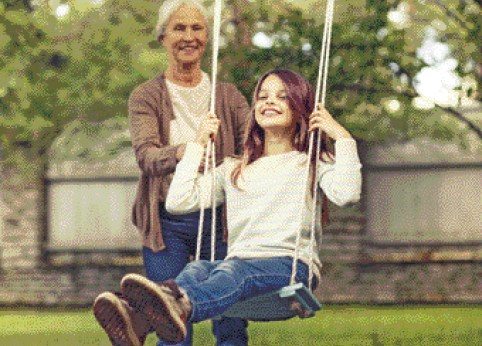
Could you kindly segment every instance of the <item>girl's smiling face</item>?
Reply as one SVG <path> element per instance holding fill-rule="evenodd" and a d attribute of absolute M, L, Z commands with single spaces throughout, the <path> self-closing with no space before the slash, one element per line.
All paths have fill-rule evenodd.
<path fill-rule="evenodd" d="M 281 79 L 275 75 L 269 75 L 263 82 L 260 87 L 256 100 L 255 107 L 255 119 L 259 126 L 265 130 L 285 130 L 294 128 L 294 124 L 292 112 L 288 99 L 287 88 Z"/>

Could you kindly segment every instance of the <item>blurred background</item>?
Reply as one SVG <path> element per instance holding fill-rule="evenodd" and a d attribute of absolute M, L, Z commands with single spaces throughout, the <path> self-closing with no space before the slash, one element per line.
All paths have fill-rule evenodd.
<path fill-rule="evenodd" d="M 408 304 L 463 306 L 459 317 L 448 316 L 444 323 L 433 322 L 454 346 L 452 333 L 465 334 L 464 345 L 479 345 L 482 339 L 481 315 L 471 315 L 482 297 L 482 0 L 336 0 L 328 82 L 327 109 L 357 138 L 363 163 L 364 189 L 361 202 L 344 210 L 331 206 L 331 225 L 325 229 L 320 246 L 324 282 L 316 297 L 329 306 L 328 315 L 334 317 L 304 331 L 305 336 L 322 326 L 340 325 L 336 315 L 349 321 L 354 311 L 371 316 L 385 316 L 384 323 L 377 325 L 349 322 L 366 328 L 349 332 L 341 327 L 342 342 L 331 339 L 331 344 L 384 345 L 426 344 L 428 339 L 390 339 L 390 332 L 372 332 L 384 324 L 394 331 L 400 320 L 385 317 L 394 310 L 380 308 L 387 304 L 401 309 Z M 127 120 L 127 99 L 135 86 L 161 72 L 167 66 L 167 55 L 153 33 L 161 0 L 0 0 L 0 305 L 6 309 L 0 315 L 12 329 L 4 329 L 3 336 L 17 339 L 32 322 L 20 324 L 16 314 L 26 322 L 31 311 L 63 310 L 45 317 L 47 334 L 53 333 L 57 315 L 75 325 L 83 318 L 89 321 L 84 337 L 48 343 L 78 345 L 109 342 L 88 315 L 62 315 L 65 310 L 89 307 L 97 295 L 105 290 L 118 290 L 119 281 L 126 272 L 142 272 L 141 242 L 130 218 L 139 171 L 133 154 Z M 281 66 L 299 71 L 316 85 L 326 3 L 322 1 L 294 0 L 225 0 L 220 41 L 220 79 L 235 83 L 250 102 L 257 78 L 269 69 Z M 281 339 L 255 339 L 259 345 L 280 345 L 282 340 L 297 344 L 303 343 L 277 333 Z M 406 331 L 423 324 L 412 310 L 407 310 L 413 324 Z M 210 73 L 210 51 L 205 53 L 204 70 Z M 63 326 L 64 333 L 71 335 L 76 330 Z M 213 0 L 204 3 L 213 12 Z M 0 344 L 9 345 L 0 332 Z M 432 343 L 445 344 L 442 339 L 434 338 Z M 27 308 L 26 316 L 17 310 Z M 296 321 L 290 328 L 300 329 Z"/>

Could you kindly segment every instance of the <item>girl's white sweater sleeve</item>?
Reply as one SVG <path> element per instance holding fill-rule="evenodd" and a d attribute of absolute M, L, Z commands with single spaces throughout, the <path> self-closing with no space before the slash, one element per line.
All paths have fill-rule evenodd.
<path fill-rule="evenodd" d="M 211 207 L 212 175 L 212 170 L 205 176 L 199 176 L 198 171 L 203 156 L 204 148 L 200 145 L 190 141 L 186 146 L 186 150 L 182 160 L 177 164 L 173 179 L 168 192 L 165 204 L 166 210 L 172 214 L 184 214 L 200 210 L 201 204 L 206 208 Z M 224 180 L 221 171 L 225 163 L 215 169 L 216 183 L 215 193 L 216 195 L 216 206 L 225 202 L 224 185 Z"/>
<path fill-rule="evenodd" d="M 322 163 L 319 180 L 320 186 L 328 198 L 334 203 L 340 206 L 356 202 L 360 199 L 362 179 L 361 174 L 361 164 L 357 153 L 356 140 L 349 138 L 344 139 L 340 139 L 335 142 L 335 163 L 331 164 L 327 163 Z"/>

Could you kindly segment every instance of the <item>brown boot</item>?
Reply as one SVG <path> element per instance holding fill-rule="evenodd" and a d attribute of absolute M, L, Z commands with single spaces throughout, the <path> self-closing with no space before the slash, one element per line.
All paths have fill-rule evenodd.
<path fill-rule="evenodd" d="M 108 292 L 104 292 L 96 298 L 93 307 L 93 312 L 97 320 L 107 334 L 113 346 L 142 346 L 151 330 L 150 325 L 145 322 L 142 315 L 137 312 L 123 299 L 121 295 Z"/>
<path fill-rule="evenodd" d="M 182 342 L 185 338 L 187 334 L 186 323 L 191 314 L 192 310 L 190 301 L 187 295 L 183 294 L 175 282 L 171 280 L 158 284 L 143 277 L 137 274 L 128 274 L 122 279 L 121 284 L 124 295 L 131 306 L 143 314 L 160 339 L 169 344 L 176 344 Z"/>

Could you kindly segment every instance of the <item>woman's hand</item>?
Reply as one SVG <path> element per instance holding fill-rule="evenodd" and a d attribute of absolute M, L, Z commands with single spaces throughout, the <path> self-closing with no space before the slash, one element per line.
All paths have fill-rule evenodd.
<path fill-rule="evenodd" d="M 201 123 L 197 131 L 195 142 L 205 147 L 209 141 L 209 139 L 215 140 L 219 129 L 220 121 L 214 113 L 208 113 Z"/>
<path fill-rule="evenodd" d="M 318 104 L 316 107 L 315 111 L 311 114 L 309 124 L 309 133 L 317 129 L 323 131 L 330 137 L 335 140 L 342 138 L 352 138 L 349 132 L 341 125 L 337 122 L 325 108 Z"/>

